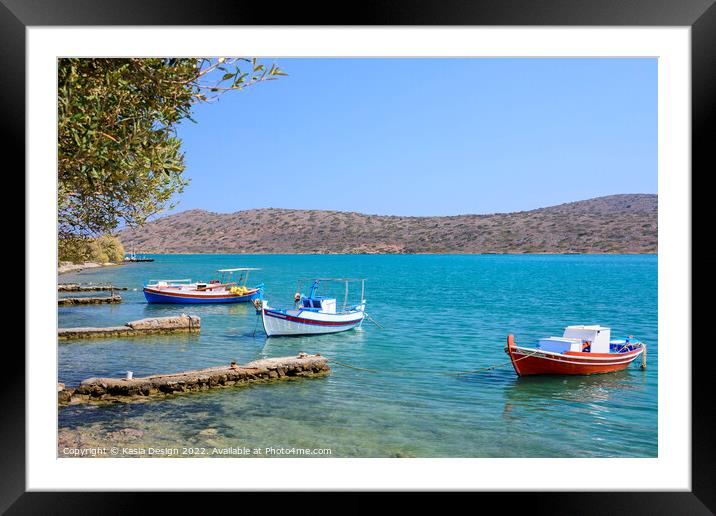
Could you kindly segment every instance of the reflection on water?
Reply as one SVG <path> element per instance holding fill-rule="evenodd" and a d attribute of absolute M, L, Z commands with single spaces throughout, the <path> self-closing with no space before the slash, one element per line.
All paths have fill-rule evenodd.
<path fill-rule="evenodd" d="M 511 384 L 506 387 L 505 392 L 507 403 L 548 403 L 553 401 L 594 402 L 604 402 L 629 395 L 631 391 L 642 391 L 646 386 L 645 373 L 634 368 L 626 370 L 607 374 L 601 374 L 585 376 L 538 376 L 515 377 Z"/>
<path fill-rule="evenodd" d="M 503 417 L 508 424 L 519 427 L 528 422 L 532 432 L 545 432 L 548 438 L 563 447 L 578 447 L 588 450 L 604 449 L 604 453 L 596 453 L 596 456 L 620 456 L 615 452 L 606 452 L 614 447 L 614 440 L 623 445 L 636 448 L 646 445 L 642 432 L 649 432 L 649 426 L 638 414 L 643 412 L 649 398 L 649 386 L 645 371 L 631 368 L 626 370 L 609 374 L 585 376 L 531 376 L 513 379 L 504 390 L 505 397 Z M 565 423 L 557 428 L 547 423 L 558 417 Z M 633 415 L 628 419 L 623 417 L 624 412 Z M 654 451 L 657 443 L 650 443 Z"/>
<path fill-rule="evenodd" d="M 262 356 L 288 356 L 303 352 L 319 353 L 330 358 L 341 356 L 348 346 L 354 352 L 358 351 L 365 341 L 365 333 L 362 327 L 337 334 L 329 334 L 309 336 L 276 336 L 268 338 L 261 330 L 257 332 L 257 341 L 262 342 Z"/>
<path fill-rule="evenodd" d="M 128 369 L 142 376 L 308 352 L 374 372 L 334 365 L 329 377 L 181 395 L 156 402 L 63 408 L 59 413 L 60 442 L 102 443 L 107 441 L 142 446 L 329 447 L 334 457 L 650 457 L 657 455 L 657 258 L 650 256 L 286 256 L 177 255 L 156 257 L 158 261 L 63 276 L 62 281 L 108 281 L 135 289 L 150 277 L 199 277 L 214 269 L 241 266 L 262 267 L 267 299 L 292 299 L 297 276 L 365 276 L 369 312 L 384 328 L 365 322 L 360 330 L 312 337 L 274 337 L 267 339 L 252 305 L 146 305 L 141 291 L 124 291 L 122 304 L 58 308 L 60 326 L 110 326 L 141 318 L 190 313 L 201 317 L 201 334 L 62 342 L 58 347 L 59 380 L 71 386 L 91 376 L 123 376 Z M 622 372 L 584 377 L 517 377 L 510 366 L 474 374 L 450 375 L 451 371 L 470 371 L 507 361 L 503 349 L 507 332 L 515 333 L 521 342 L 532 342 L 578 323 L 611 325 L 613 336 L 633 334 L 649 344 L 648 370 L 642 371 L 637 364 Z M 612 302 L 627 290 L 641 303 Z M 595 298 L 593 285 L 599 285 L 600 295 Z"/>

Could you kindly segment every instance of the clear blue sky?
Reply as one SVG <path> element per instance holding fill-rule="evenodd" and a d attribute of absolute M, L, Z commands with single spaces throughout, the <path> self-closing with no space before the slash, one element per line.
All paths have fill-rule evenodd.
<path fill-rule="evenodd" d="M 415 215 L 443 215 L 518 211 L 611 194 L 657 192 L 657 59 L 284 59 L 275 60 L 290 76 L 223 96 L 217 104 L 197 106 L 194 117 L 199 124 L 183 123 L 178 130 L 186 151 L 187 175 L 191 180 L 173 212 L 197 208 L 223 213 L 262 207 L 339 210 L 378 214 Z"/>

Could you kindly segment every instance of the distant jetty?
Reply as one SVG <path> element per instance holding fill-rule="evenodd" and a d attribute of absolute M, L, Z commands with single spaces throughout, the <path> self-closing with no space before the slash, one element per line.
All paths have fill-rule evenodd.
<path fill-rule="evenodd" d="M 113 285 L 99 284 L 90 284 L 68 283 L 58 284 L 58 292 L 80 292 L 103 291 L 125 291 L 129 289 L 126 287 L 118 287 Z"/>
<path fill-rule="evenodd" d="M 138 254 L 133 250 L 125 256 L 123 261 L 126 263 L 141 262 L 153 262 L 155 258 L 149 258 L 145 255 L 141 254 Z"/>
<path fill-rule="evenodd" d="M 58 402 L 61 406 L 95 402 L 129 402 L 151 398 L 155 399 L 178 393 L 198 392 L 207 390 L 301 378 L 321 377 L 329 374 L 328 359 L 318 354 L 312 355 L 302 353 L 293 357 L 267 358 L 240 365 L 232 364 L 228 366 L 214 367 L 172 374 L 163 374 L 131 379 L 115 378 L 90 378 L 81 382 L 78 388 L 66 388 L 64 384 L 58 384 Z"/>
<path fill-rule="evenodd" d="M 151 262 L 156 261 L 152 258 L 125 258 L 123 261 L 126 263 L 145 262 Z"/>
<path fill-rule="evenodd" d="M 109 295 L 111 296 L 99 297 L 64 297 L 58 299 L 58 306 L 86 305 L 119 303 L 122 301 L 122 297 L 118 295 Z"/>
<path fill-rule="evenodd" d="M 201 322 L 198 316 L 183 314 L 179 316 L 148 318 L 130 322 L 123 326 L 103 327 L 85 327 L 63 328 L 58 329 L 58 340 L 99 338 L 130 337 L 149 335 L 160 335 L 182 333 L 200 333 Z"/>

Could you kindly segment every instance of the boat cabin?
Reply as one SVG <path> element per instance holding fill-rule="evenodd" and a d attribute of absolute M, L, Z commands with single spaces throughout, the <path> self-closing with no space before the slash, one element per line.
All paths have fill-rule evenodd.
<path fill-rule="evenodd" d="M 593 353 L 610 353 L 610 328 L 597 325 L 574 325 L 566 327 L 562 337 L 552 337 L 541 339 L 537 347 L 545 351 L 549 351 L 559 353 L 563 353 L 569 351 L 587 351 Z"/>
<path fill-rule="evenodd" d="M 321 311 L 325 313 L 336 313 L 336 298 L 318 297 L 320 296 L 312 297 L 302 297 L 301 302 L 301 307 L 305 309 L 316 309 Z"/>

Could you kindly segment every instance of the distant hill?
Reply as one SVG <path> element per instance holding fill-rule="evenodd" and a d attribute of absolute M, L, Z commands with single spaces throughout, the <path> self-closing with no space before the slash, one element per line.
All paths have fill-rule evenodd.
<path fill-rule="evenodd" d="M 367 215 L 353 212 L 277 209 L 253 209 L 224 215 L 203 210 L 190 210 L 157 219 L 140 228 L 127 228 L 118 235 L 126 250 L 134 248 L 144 253 L 657 253 L 657 194 L 626 194 L 602 197 L 522 212 L 476 215 L 422 217 Z"/>

